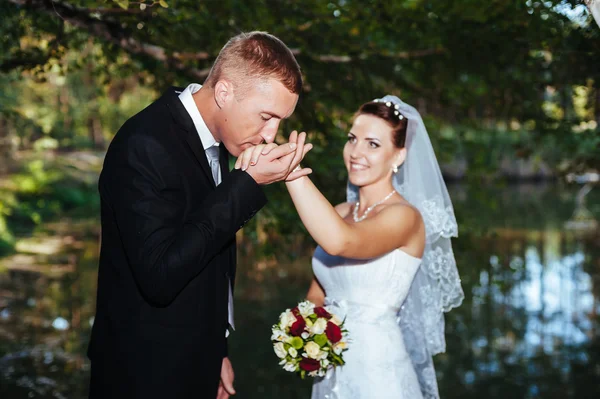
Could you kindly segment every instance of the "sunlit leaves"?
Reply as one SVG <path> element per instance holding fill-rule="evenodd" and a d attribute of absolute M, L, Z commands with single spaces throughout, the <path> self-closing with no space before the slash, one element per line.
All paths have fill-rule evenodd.
<path fill-rule="evenodd" d="M 124 9 L 128 9 L 129 7 L 129 1 L 127 0 L 113 0 L 114 2 L 122 8 Z"/>
<path fill-rule="evenodd" d="M 139 5 L 139 9 L 142 11 L 146 10 L 149 7 L 153 7 L 154 5 L 158 5 L 163 8 L 170 8 L 166 0 L 152 1 L 144 1 L 144 0 L 137 2 L 126 0 L 111 0 L 115 3 L 120 7 L 125 10 L 129 9 L 130 5 Z"/>

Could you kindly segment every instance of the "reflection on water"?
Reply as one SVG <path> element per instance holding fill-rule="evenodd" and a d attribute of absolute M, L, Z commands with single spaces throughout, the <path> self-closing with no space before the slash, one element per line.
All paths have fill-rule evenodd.
<path fill-rule="evenodd" d="M 576 241 L 569 242 L 565 234 L 558 231 L 549 230 L 541 234 L 529 234 L 511 245 L 517 248 L 512 254 L 506 254 L 504 263 L 497 254 L 490 255 L 488 267 L 479 271 L 479 281 L 472 289 L 470 347 L 474 359 L 473 369 L 466 372 L 463 378 L 465 385 L 477 386 L 483 381 L 491 381 L 495 379 L 521 379 L 520 394 L 511 397 L 574 397 L 575 381 L 574 367 L 594 364 L 588 348 L 597 337 L 597 316 L 600 309 L 593 293 L 593 275 L 585 271 L 586 255 Z M 588 383 L 592 384 L 599 371 L 590 367 Z M 486 386 L 479 386 L 477 390 L 486 395 L 491 393 Z M 514 382 L 507 382 L 506 390 Z"/>
<path fill-rule="evenodd" d="M 541 347 L 547 353 L 551 353 L 556 350 L 558 345 L 574 345 L 583 344 L 591 338 L 585 333 L 592 331 L 592 319 L 596 314 L 594 307 L 594 298 L 591 292 L 591 277 L 581 269 L 585 256 L 581 251 L 556 259 L 548 260 L 545 268 L 535 248 L 528 248 L 526 255 L 526 273 L 530 276 L 535 276 L 519 284 L 511 293 L 515 299 L 513 307 L 524 306 L 528 313 L 537 316 L 530 318 L 525 335 L 525 348 Z"/>
<path fill-rule="evenodd" d="M 506 187 L 450 187 L 460 225 L 460 237 L 455 242 L 455 250 L 466 296 L 464 304 L 447 316 L 447 353 L 435 357 L 443 398 L 600 398 L 600 344 L 598 315 L 600 310 L 600 233 L 588 223 L 573 224 L 577 190 L 554 185 L 546 186 L 519 185 Z M 0 268 L 0 398 L 85 398 L 89 366 L 84 355 L 93 313 L 97 244 L 97 227 L 72 226 L 58 230 L 64 244 L 56 251 L 35 251 L 30 248 L 44 244 L 43 240 L 25 247 L 21 255 L 3 259 Z M 290 256 L 298 249 L 282 248 L 273 259 L 258 262 L 252 254 L 241 249 L 236 304 L 237 332 L 231 337 L 230 350 L 237 373 L 238 398 L 307 398 L 310 391 L 310 381 L 301 381 L 279 369 L 269 341 L 270 328 L 280 311 L 303 297 L 310 281 L 309 253 L 299 256 Z M 600 219 L 599 193 L 592 191 L 587 198 L 586 218 Z"/>

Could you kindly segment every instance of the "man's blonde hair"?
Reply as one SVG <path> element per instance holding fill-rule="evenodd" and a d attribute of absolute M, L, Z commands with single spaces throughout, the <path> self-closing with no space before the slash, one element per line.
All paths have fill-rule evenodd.
<path fill-rule="evenodd" d="M 273 78 L 279 81 L 292 93 L 299 94 L 302 88 L 302 77 L 300 68 L 292 52 L 280 39 L 266 32 L 255 31 L 247 33 L 242 33 L 230 39 L 221 50 L 204 84 L 214 89 L 217 82 L 222 79 L 229 79 L 243 91 L 252 84 L 253 79 L 260 79 Z"/>

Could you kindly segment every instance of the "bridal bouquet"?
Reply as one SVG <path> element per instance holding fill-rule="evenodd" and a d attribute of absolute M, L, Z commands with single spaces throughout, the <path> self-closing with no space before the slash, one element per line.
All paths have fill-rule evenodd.
<path fill-rule="evenodd" d="M 348 349 L 348 332 L 344 327 L 344 323 L 336 315 L 329 313 L 325 307 L 316 307 L 310 300 L 299 303 L 294 309 L 288 309 L 280 315 L 278 323 L 273 326 L 271 339 L 273 343 L 275 353 L 281 360 L 279 364 L 284 370 L 299 374 L 303 379 L 307 375 L 311 377 L 324 376 L 328 368 L 344 364 L 342 353 Z"/>

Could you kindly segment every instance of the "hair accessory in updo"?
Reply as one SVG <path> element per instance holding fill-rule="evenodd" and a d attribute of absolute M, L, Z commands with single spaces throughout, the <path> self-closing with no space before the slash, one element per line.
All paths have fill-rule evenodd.
<path fill-rule="evenodd" d="M 394 111 L 394 115 L 396 115 L 400 121 L 404 119 L 404 117 L 399 111 L 399 104 L 393 104 L 392 102 L 388 101 L 384 103 L 386 106 L 391 108 L 393 105 Z M 372 101 L 378 103 L 380 102 L 384 102 L 380 99 L 376 99 Z"/>

